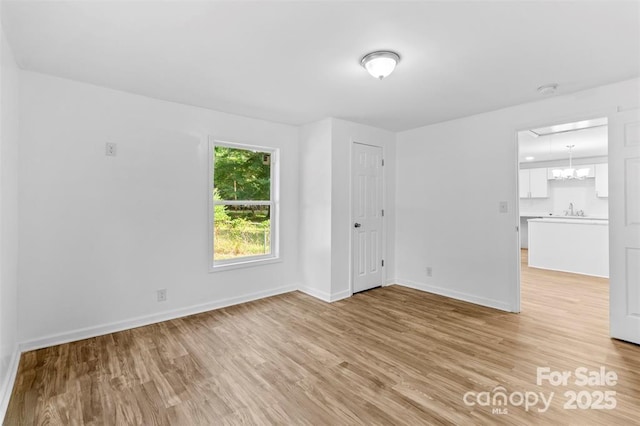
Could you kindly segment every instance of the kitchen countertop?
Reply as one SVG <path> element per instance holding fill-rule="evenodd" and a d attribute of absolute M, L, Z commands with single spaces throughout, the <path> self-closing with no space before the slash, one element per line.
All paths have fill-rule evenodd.
<path fill-rule="evenodd" d="M 581 220 L 608 220 L 608 217 L 604 216 L 591 215 L 581 216 L 568 216 L 561 214 L 538 213 L 538 214 L 534 213 L 530 213 L 520 213 L 520 217 L 524 217 L 525 218 L 529 217 L 534 218 L 557 219 L 565 219 L 572 220 L 576 219 Z"/>
<path fill-rule="evenodd" d="M 528 222 L 558 223 L 584 224 L 595 225 L 608 225 L 608 219 L 597 218 L 587 217 L 559 217 L 550 217 L 530 219 L 529 218 Z"/>

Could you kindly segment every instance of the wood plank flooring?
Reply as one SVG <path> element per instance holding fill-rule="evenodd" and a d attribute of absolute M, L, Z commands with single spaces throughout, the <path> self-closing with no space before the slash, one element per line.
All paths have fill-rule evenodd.
<path fill-rule="evenodd" d="M 296 292 L 219 310 L 23 354 L 5 425 L 56 424 L 90 425 L 303 424 L 599 424 L 640 424 L 640 347 L 608 338 L 608 280 L 527 268 L 525 261 L 522 270 L 522 314 L 511 314 L 397 286 L 376 289 L 330 305 Z M 527 411 L 522 407 L 506 406 L 509 414 L 492 414 L 492 406 L 466 406 L 462 399 L 466 392 L 490 392 L 498 385 L 510 392 L 555 392 L 549 411 L 537 412 L 541 404 Z M 583 366 L 593 370 L 602 366 L 617 373 L 619 382 L 614 387 L 536 386 L 536 367 L 569 372 Z M 566 390 L 591 391 L 614 390 L 617 406 L 614 410 L 563 409 Z"/>

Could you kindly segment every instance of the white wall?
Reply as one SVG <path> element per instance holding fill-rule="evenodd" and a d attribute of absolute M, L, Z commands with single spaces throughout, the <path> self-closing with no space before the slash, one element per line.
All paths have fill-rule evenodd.
<path fill-rule="evenodd" d="M 295 289 L 298 285 L 298 128 L 143 97 L 35 73 L 23 72 L 21 89 L 20 180 L 19 338 L 30 348 L 129 326 Z M 281 263 L 208 273 L 208 171 L 207 134 L 225 140 L 281 148 Z M 117 157 L 105 157 L 106 141 L 117 143 Z M 155 290 L 167 288 L 167 302 L 157 303 Z"/>
<path fill-rule="evenodd" d="M 517 194 L 517 130 L 587 118 L 606 116 L 618 107 L 630 108 L 639 106 L 640 81 L 635 79 L 593 89 L 420 128 L 399 133 L 397 145 L 396 219 L 397 277 L 400 283 L 507 310 L 513 309 L 516 302 L 517 265 L 519 261 L 516 212 Z M 498 213 L 498 203 L 503 200 L 509 202 L 509 213 Z M 426 266 L 433 267 L 433 277 L 426 277 Z"/>
<path fill-rule="evenodd" d="M 18 280 L 17 270 L 18 262 L 18 170 L 19 74 L 11 49 L 6 40 L 4 33 L 0 27 L 0 419 L 4 418 L 4 413 L 11 391 L 12 377 L 17 367 L 17 335 L 18 309 L 17 302 Z"/>
<path fill-rule="evenodd" d="M 332 164 L 331 159 L 331 119 L 327 119 L 317 122 L 300 127 L 300 140 L 299 157 L 300 203 L 299 238 L 300 256 L 301 290 L 316 297 L 326 300 L 331 300 L 332 241 L 331 236 L 332 219 L 331 214 L 331 198 L 332 194 L 331 179 Z"/>

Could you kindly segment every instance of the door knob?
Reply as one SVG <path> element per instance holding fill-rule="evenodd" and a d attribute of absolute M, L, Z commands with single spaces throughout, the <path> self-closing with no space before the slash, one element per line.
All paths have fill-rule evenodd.
<path fill-rule="evenodd" d="M 360 223 L 356 223 L 355 222 L 354 227 L 357 228 L 361 227 L 361 224 Z"/>

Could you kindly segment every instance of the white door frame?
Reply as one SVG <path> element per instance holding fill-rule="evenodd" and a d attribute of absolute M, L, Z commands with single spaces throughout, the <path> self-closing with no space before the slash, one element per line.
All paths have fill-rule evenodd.
<path fill-rule="evenodd" d="M 354 270 L 353 265 L 354 261 L 353 257 L 354 253 L 353 247 L 354 243 L 354 234 L 352 229 L 353 225 L 353 178 L 353 156 L 354 144 L 367 145 L 381 149 L 383 160 L 387 159 L 385 146 L 372 143 L 365 143 L 355 139 L 351 139 L 349 150 L 349 204 L 348 208 L 349 214 L 349 247 L 348 251 L 349 257 L 349 296 L 353 296 L 354 292 Z M 382 208 L 385 212 L 385 215 L 382 219 L 382 256 L 386 261 L 387 255 L 387 217 L 386 200 L 387 196 L 386 181 L 386 173 L 387 163 L 382 168 Z M 387 264 L 382 269 L 382 286 L 387 285 Z"/>
<path fill-rule="evenodd" d="M 519 146 L 518 133 L 524 131 L 536 128 L 544 127 L 605 117 L 610 120 L 611 116 L 617 113 L 618 108 L 595 111 L 597 112 L 592 111 L 553 118 L 540 119 L 517 126 L 513 133 L 515 140 L 515 168 L 514 172 L 515 178 L 515 197 L 513 198 L 516 223 L 515 222 L 516 236 L 516 251 L 517 255 L 515 261 L 516 282 L 511 287 L 511 311 L 517 313 L 521 312 L 521 273 L 520 242 L 520 231 L 519 186 Z M 607 154 L 609 148 L 607 146 Z"/>
<path fill-rule="evenodd" d="M 610 282 L 610 297 L 609 322 L 610 337 L 640 345 L 640 327 L 639 308 L 633 304 L 634 296 L 634 287 L 640 284 L 631 280 L 635 269 L 634 260 L 629 258 L 629 253 L 640 250 L 640 236 L 637 219 L 630 216 L 629 205 L 637 201 L 638 192 L 634 187 L 639 181 L 629 179 L 632 165 L 629 161 L 637 160 L 640 153 L 640 146 L 627 134 L 628 124 L 635 125 L 640 124 L 640 108 L 631 108 L 619 112 L 614 119 L 609 121 L 609 135 L 613 136 L 609 153 L 615 155 L 609 158 L 609 214 Z"/>

